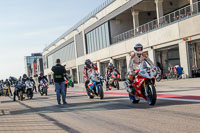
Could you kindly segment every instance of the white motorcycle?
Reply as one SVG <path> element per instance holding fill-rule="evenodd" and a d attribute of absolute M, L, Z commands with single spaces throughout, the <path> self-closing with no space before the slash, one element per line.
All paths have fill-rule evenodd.
<path fill-rule="evenodd" d="M 28 81 L 25 82 L 25 87 L 26 85 L 25 90 L 25 94 L 27 95 L 28 99 L 32 99 L 33 97 L 33 86 L 32 82 L 28 80 Z"/>
<path fill-rule="evenodd" d="M 48 93 L 48 82 L 44 79 L 40 81 L 40 93 L 42 97 L 45 93 L 46 97 Z"/>

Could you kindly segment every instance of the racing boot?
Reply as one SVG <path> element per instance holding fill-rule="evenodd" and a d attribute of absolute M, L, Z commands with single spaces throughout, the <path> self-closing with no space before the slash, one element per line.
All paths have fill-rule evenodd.
<path fill-rule="evenodd" d="M 136 91 L 135 87 L 132 86 L 132 82 L 129 80 L 125 81 L 124 84 L 125 88 L 129 94 L 134 95 Z"/>

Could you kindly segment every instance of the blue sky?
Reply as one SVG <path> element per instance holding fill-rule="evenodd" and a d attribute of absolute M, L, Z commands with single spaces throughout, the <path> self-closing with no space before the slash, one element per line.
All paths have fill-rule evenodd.
<path fill-rule="evenodd" d="M 24 56 L 29 55 L 35 52 L 40 52 L 48 45 L 61 35 L 85 16 L 98 6 L 106 0 L 0 0 L 0 63 L 0 79 L 9 77 L 11 75 L 17 77 L 21 75 L 25 72 L 24 63 Z"/>

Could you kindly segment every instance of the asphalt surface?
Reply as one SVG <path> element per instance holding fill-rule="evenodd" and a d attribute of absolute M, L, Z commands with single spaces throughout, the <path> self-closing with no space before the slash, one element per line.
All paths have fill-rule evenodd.
<path fill-rule="evenodd" d="M 123 96 L 105 95 L 105 99 L 101 100 L 97 97 L 89 100 L 86 94 L 70 93 L 67 94 L 67 105 L 57 105 L 56 96 L 53 87 L 50 87 L 48 96 L 40 96 L 39 94 L 35 94 L 33 100 L 28 100 L 13 102 L 11 98 L 7 97 L 0 97 L 0 133 L 10 133 L 14 132 L 25 133 L 29 132 L 34 133 L 42 132 L 43 133 L 57 133 L 64 132 L 81 133 L 79 132 L 88 133 L 200 133 L 200 102 L 172 101 L 174 100 L 162 100 L 158 99 L 156 106 L 150 106 L 143 100 L 138 104 L 132 104 L 129 100 L 127 96 Z"/>

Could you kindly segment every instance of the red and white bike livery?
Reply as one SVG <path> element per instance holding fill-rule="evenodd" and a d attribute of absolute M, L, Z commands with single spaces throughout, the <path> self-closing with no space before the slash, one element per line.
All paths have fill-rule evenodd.
<path fill-rule="evenodd" d="M 141 97 L 145 99 L 148 103 L 150 105 L 155 105 L 157 98 L 156 90 L 155 85 L 155 80 L 156 70 L 155 72 L 154 68 L 147 67 L 145 60 L 143 63 L 141 63 L 136 71 L 135 80 L 133 84 L 133 85 L 136 89 L 136 91 L 134 95 L 129 94 L 129 97 L 132 103 L 137 103 L 139 102 Z"/>

